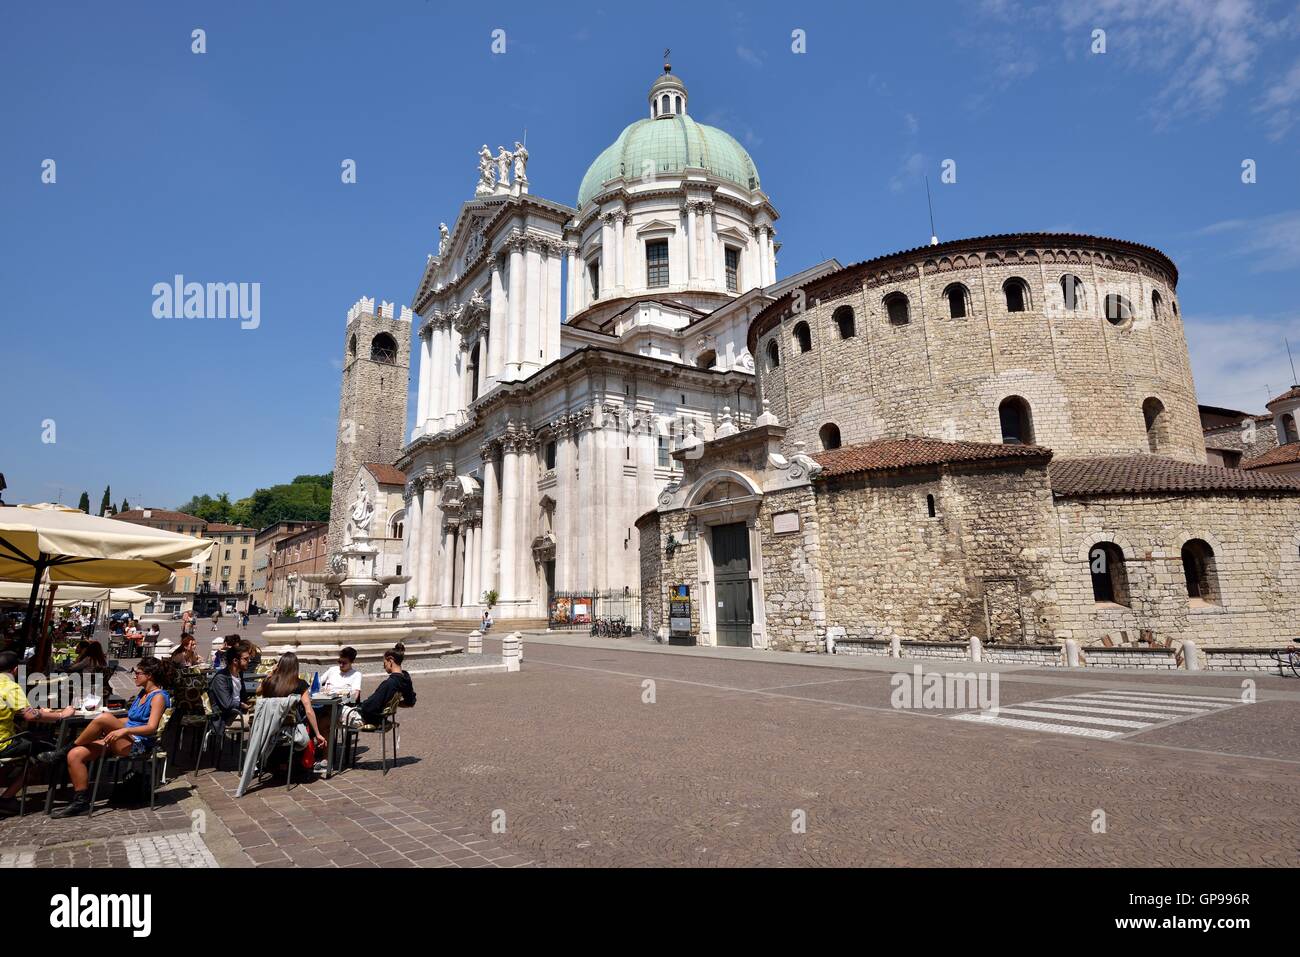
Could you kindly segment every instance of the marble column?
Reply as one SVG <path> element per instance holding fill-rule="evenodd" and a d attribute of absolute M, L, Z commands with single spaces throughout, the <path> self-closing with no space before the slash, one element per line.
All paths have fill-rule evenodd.
<path fill-rule="evenodd" d="M 499 591 L 502 601 L 517 599 L 517 567 L 521 519 L 520 514 L 520 437 L 516 434 L 512 423 L 511 429 L 502 440 L 502 455 L 500 477 L 502 492 L 501 498 Z"/>
<path fill-rule="evenodd" d="M 424 481 L 421 510 L 421 536 L 419 544 L 419 578 L 416 582 L 416 596 L 419 600 L 419 606 L 424 617 L 430 617 L 432 606 L 436 604 L 436 597 L 434 593 L 436 539 L 441 534 L 440 523 L 436 500 L 436 482 L 426 476 Z"/>
<path fill-rule="evenodd" d="M 430 362 L 427 375 L 423 376 L 423 386 L 428 394 L 423 423 L 426 434 L 437 432 L 437 422 L 441 419 L 443 411 L 440 405 L 440 386 L 444 356 L 440 317 L 435 314 L 428 327 L 429 348 Z"/>
<path fill-rule="evenodd" d="M 405 597 L 418 597 L 417 592 L 419 580 L 419 560 L 422 505 L 421 499 L 423 482 L 417 479 L 407 485 L 404 553 L 404 559 L 402 573 L 411 577 L 404 587 Z"/>
<path fill-rule="evenodd" d="M 547 262 L 548 308 L 544 316 L 543 331 L 543 352 L 542 365 L 548 365 L 560 358 L 561 348 L 561 310 L 562 268 L 561 247 L 557 244 L 552 246 Z"/>
<path fill-rule="evenodd" d="M 510 247 L 508 313 L 506 337 L 506 352 L 503 377 L 508 381 L 520 378 L 520 365 L 523 349 L 523 328 L 525 313 L 524 293 L 526 280 L 526 272 L 523 236 L 513 238 Z"/>
<path fill-rule="evenodd" d="M 687 281 L 695 280 L 698 270 L 697 203 L 687 202 Z"/>
<path fill-rule="evenodd" d="M 519 456 L 520 482 L 520 495 L 519 516 L 521 541 L 519 546 L 516 584 L 518 597 L 534 602 L 534 611 L 539 600 L 536 585 L 538 575 L 531 544 L 538 533 L 537 483 L 539 478 L 535 436 L 529 431 L 524 437 Z"/>
<path fill-rule="evenodd" d="M 525 296 L 526 308 L 523 318 L 520 363 L 521 377 L 527 377 L 539 369 L 542 351 L 542 319 L 545 313 L 542 307 L 544 297 L 543 288 L 543 244 L 535 238 L 529 241 L 525 254 L 526 268 L 526 289 Z"/>
<path fill-rule="evenodd" d="M 629 285 L 625 267 L 626 249 L 626 225 L 628 218 L 625 213 L 617 213 L 614 219 L 613 229 L 616 255 L 616 272 L 617 276 L 616 283 L 619 293 L 625 292 Z"/>
<path fill-rule="evenodd" d="M 602 218 L 600 256 L 600 283 L 601 287 L 599 298 L 606 298 L 605 291 L 613 288 L 616 284 L 616 252 L 614 248 L 614 241 L 613 214 L 605 214 Z"/>
<path fill-rule="evenodd" d="M 422 433 L 424 425 L 428 417 L 429 390 L 427 384 L 431 369 L 430 342 L 425 330 L 421 328 L 418 333 L 419 349 L 420 354 L 417 378 L 417 412 L 415 426 L 412 437 L 417 433 Z"/>
<path fill-rule="evenodd" d="M 557 591 L 568 591 L 576 588 L 572 566 L 574 555 L 573 513 L 576 500 L 574 492 L 574 452 L 571 439 L 572 430 L 567 415 L 562 415 L 551 424 L 556 448 L 556 468 L 554 533 L 556 540 L 556 556 L 555 585 Z"/>
<path fill-rule="evenodd" d="M 463 606 L 475 606 L 479 604 L 478 567 L 479 554 L 478 550 L 479 528 L 472 519 L 465 529 L 465 553 L 464 574 L 465 580 Z"/>
<path fill-rule="evenodd" d="M 566 253 L 567 281 L 565 285 L 565 317 L 566 321 L 579 311 L 578 293 L 581 286 L 581 276 L 579 270 L 579 262 L 576 242 L 566 242 Z M 552 360 L 557 356 L 551 356 Z"/>
<path fill-rule="evenodd" d="M 497 589 L 498 581 L 500 529 L 499 524 L 498 480 L 499 467 L 496 457 L 497 446 L 491 442 L 479 446 L 483 460 L 483 495 L 480 555 L 480 591 Z"/>
<path fill-rule="evenodd" d="M 441 571 L 441 593 L 440 604 L 446 607 L 452 606 L 454 602 L 454 590 L 457 561 L 457 528 L 454 520 L 449 520 L 444 523 L 443 536 L 443 567 Z"/>
<path fill-rule="evenodd" d="M 507 341 L 508 309 L 507 295 L 502 273 L 502 260 L 500 255 L 493 255 L 492 262 L 489 325 L 487 344 L 487 373 L 489 380 L 480 391 L 485 392 L 501 378 L 506 359 Z"/>

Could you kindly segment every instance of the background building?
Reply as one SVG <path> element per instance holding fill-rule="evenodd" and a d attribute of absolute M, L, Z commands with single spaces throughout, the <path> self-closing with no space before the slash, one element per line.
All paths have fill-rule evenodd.
<path fill-rule="evenodd" d="M 305 582 L 301 576 L 311 573 L 325 573 L 328 569 L 328 545 L 329 523 L 303 523 L 306 527 L 275 542 L 270 554 L 268 578 L 271 584 L 270 608 L 277 613 L 289 607 L 299 610 L 310 610 L 326 606 L 337 607 L 336 602 L 328 601 L 323 584 Z"/>
<path fill-rule="evenodd" d="M 259 531 L 255 538 L 253 557 L 251 601 L 260 609 L 277 612 L 284 607 L 273 604 L 273 580 L 274 568 L 272 558 L 276 543 L 307 528 L 314 528 L 324 523 L 294 520 L 277 522 Z"/>

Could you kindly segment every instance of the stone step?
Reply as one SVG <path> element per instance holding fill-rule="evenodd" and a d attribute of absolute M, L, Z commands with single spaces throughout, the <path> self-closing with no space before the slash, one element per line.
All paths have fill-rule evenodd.
<path fill-rule="evenodd" d="M 518 618 L 514 619 L 496 619 L 489 633 L 489 637 L 497 637 L 510 632 L 543 629 L 548 625 L 545 618 L 528 619 Z M 467 634 L 480 627 L 480 622 L 470 619 L 463 620 L 435 620 L 431 623 L 436 627 L 438 634 Z"/>

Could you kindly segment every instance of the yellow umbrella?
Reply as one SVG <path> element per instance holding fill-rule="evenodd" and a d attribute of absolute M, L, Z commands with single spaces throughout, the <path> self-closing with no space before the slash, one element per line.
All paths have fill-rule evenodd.
<path fill-rule="evenodd" d="M 51 504 L 0 506 L 0 580 L 29 582 L 31 587 L 25 629 L 25 639 L 30 636 L 38 591 L 43 580 L 52 584 L 71 583 L 112 586 L 165 585 L 171 581 L 174 570 L 207 559 L 216 542 L 117 520 L 87 515 L 79 510 Z"/>

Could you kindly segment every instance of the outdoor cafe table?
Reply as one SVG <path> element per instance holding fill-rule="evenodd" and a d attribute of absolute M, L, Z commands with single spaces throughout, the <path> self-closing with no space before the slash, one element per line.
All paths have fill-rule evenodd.
<path fill-rule="evenodd" d="M 69 738 L 69 731 L 75 728 L 78 732 L 103 713 L 108 713 L 118 717 L 125 717 L 127 713 L 126 709 L 108 709 L 89 712 L 79 709 L 71 716 L 59 720 L 56 748 L 63 748 Z M 64 784 L 63 780 L 66 776 L 66 761 L 51 767 L 45 802 L 45 814 L 49 814 L 52 808 L 55 792 Z"/>
<path fill-rule="evenodd" d="M 330 735 L 327 745 L 326 761 L 327 765 L 326 774 L 327 779 L 331 777 L 335 770 L 335 756 L 340 735 L 340 724 L 341 708 L 344 702 L 343 696 L 319 694 L 311 697 L 313 710 L 317 712 L 328 710 L 330 715 Z"/>

